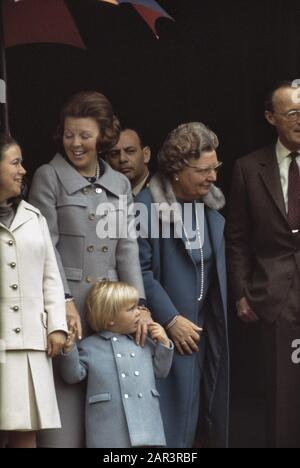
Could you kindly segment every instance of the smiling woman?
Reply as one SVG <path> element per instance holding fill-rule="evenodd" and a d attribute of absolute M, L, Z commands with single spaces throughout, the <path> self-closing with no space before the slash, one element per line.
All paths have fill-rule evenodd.
<path fill-rule="evenodd" d="M 48 221 L 65 290 L 67 314 L 69 329 L 76 329 L 78 338 L 88 336 L 91 332 L 86 319 L 85 299 L 92 285 L 99 280 L 121 280 L 134 286 L 139 292 L 139 298 L 144 299 L 144 291 L 139 260 L 137 243 L 135 239 L 126 238 L 120 234 L 110 237 L 107 231 L 102 237 L 96 229 L 100 218 L 98 209 L 99 205 L 110 204 L 114 211 L 118 211 L 120 200 L 125 199 L 124 213 L 128 213 L 125 222 L 127 227 L 131 225 L 133 216 L 130 211 L 132 200 L 130 183 L 126 177 L 113 170 L 102 158 L 102 154 L 107 151 L 119 140 L 119 123 L 107 98 L 96 91 L 80 92 L 71 97 L 62 110 L 57 135 L 59 151 L 49 163 L 39 168 L 34 177 L 30 193 L 30 201 L 40 209 Z M 41 438 L 38 444 L 48 447 L 65 447 L 72 448 L 84 446 L 84 405 L 85 401 L 84 388 L 81 384 L 69 386 L 64 383 L 56 371 L 56 385 L 62 418 L 63 428 L 58 431 L 50 431 Z M 146 326 L 140 322 L 139 328 L 146 337 Z"/>

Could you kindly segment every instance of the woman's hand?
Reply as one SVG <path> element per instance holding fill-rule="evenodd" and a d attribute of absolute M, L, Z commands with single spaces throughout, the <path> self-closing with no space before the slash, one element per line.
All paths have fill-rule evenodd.
<path fill-rule="evenodd" d="M 66 333 L 61 331 L 55 331 L 48 335 L 47 342 L 48 346 L 47 351 L 48 357 L 52 358 L 58 355 L 66 341 Z"/>
<path fill-rule="evenodd" d="M 75 304 L 74 299 L 73 301 L 67 302 L 66 305 L 66 316 L 67 320 L 68 328 L 70 331 L 75 332 L 75 337 L 79 339 L 80 341 L 82 338 L 82 329 L 80 316 Z"/>
<path fill-rule="evenodd" d="M 168 333 L 173 341 L 178 351 L 181 355 L 187 354 L 191 355 L 194 352 L 198 352 L 199 348 L 197 344 L 200 342 L 200 336 L 202 329 L 186 318 L 179 314 L 178 317 L 174 325 L 168 329 Z"/>
<path fill-rule="evenodd" d="M 148 332 L 148 324 L 152 322 L 152 318 L 149 309 L 143 306 L 139 306 L 138 308 L 140 312 L 140 319 L 137 330 L 135 336 L 136 344 L 141 346 L 142 347 L 144 346 Z"/>

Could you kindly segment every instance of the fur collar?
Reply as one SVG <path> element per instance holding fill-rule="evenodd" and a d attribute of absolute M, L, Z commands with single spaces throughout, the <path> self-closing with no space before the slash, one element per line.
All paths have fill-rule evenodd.
<path fill-rule="evenodd" d="M 157 173 L 152 178 L 149 184 L 149 189 L 152 195 L 154 202 L 160 204 L 160 209 L 162 213 L 164 211 L 163 204 L 173 205 L 178 203 L 170 181 L 166 178 Z M 212 185 L 210 190 L 208 194 L 203 198 L 203 203 L 208 207 L 215 210 L 219 210 L 223 208 L 225 204 L 225 198 L 221 190 L 214 185 Z M 181 219 L 181 216 L 175 209 L 173 218 L 173 222 L 176 222 Z M 164 209 L 169 209 L 166 205 Z"/>

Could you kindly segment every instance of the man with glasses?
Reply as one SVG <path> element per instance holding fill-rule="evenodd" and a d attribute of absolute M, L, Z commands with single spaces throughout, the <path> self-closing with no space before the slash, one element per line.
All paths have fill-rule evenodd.
<path fill-rule="evenodd" d="M 275 144 L 257 151 L 238 160 L 235 167 L 227 227 L 229 272 L 237 305 L 237 314 L 242 321 L 249 324 L 260 321 L 262 333 L 262 351 L 265 368 L 267 413 L 267 445 L 273 447 L 300 447 L 300 366 L 293 363 L 292 355 L 295 350 L 296 340 L 300 339 L 300 133 L 300 90 L 295 82 L 281 82 L 274 87 L 268 95 L 265 102 L 265 116 L 268 122 L 276 128 L 278 137 Z"/>

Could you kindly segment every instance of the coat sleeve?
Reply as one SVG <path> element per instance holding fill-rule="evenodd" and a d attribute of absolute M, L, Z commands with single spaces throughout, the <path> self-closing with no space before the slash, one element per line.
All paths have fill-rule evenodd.
<path fill-rule="evenodd" d="M 160 343 L 153 343 L 154 347 L 153 364 L 155 377 L 158 379 L 165 378 L 167 377 L 170 371 L 172 364 L 174 352 L 174 344 L 170 339 L 170 347 L 165 346 Z"/>
<path fill-rule="evenodd" d="M 41 216 L 40 219 L 41 227 L 45 244 L 45 255 L 43 277 L 43 287 L 44 309 L 47 314 L 48 330 L 48 334 L 49 334 L 55 331 L 63 331 L 68 332 L 66 320 L 66 313 L 64 293 L 63 286 L 58 268 L 54 250 L 47 224 L 45 218 Z"/>
<path fill-rule="evenodd" d="M 57 245 L 59 241 L 59 232 L 57 216 L 57 178 L 54 169 L 49 165 L 42 165 L 36 172 L 33 179 L 29 195 L 29 201 L 33 206 L 37 207 L 46 218 L 49 228 L 53 245 L 54 246 L 57 262 L 64 288 L 64 292 L 70 294 L 70 291 L 62 263 L 60 255 L 57 249 Z"/>
<path fill-rule="evenodd" d="M 79 350 L 76 344 L 70 352 L 66 354 L 62 352 L 58 358 L 59 360 L 59 367 L 60 373 L 65 382 L 69 384 L 73 384 L 78 383 L 82 381 L 87 377 L 88 371 L 88 352 L 82 346 Z"/>
<path fill-rule="evenodd" d="M 159 230 L 153 224 L 156 220 L 151 218 L 151 206 L 152 198 L 147 198 L 144 192 L 138 197 L 136 199 L 136 210 L 139 210 L 138 205 L 139 203 L 143 203 L 146 207 L 147 215 L 147 219 L 142 218 L 140 226 L 140 234 L 138 239 L 140 260 L 145 290 L 146 292 L 147 304 L 151 311 L 156 321 L 163 325 L 168 324 L 174 316 L 179 314 L 179 313 L 169 296 L 159 281 L 161 256 L 160 247 L 160 239 L 151 239 L 152 227 L 154 232 Z"/>
<path fill-rule="evenodd" d="M 227 249 L 228 265 L 229 281 L 236 301 L 245 296 L 245 287 L 251 278 L 253 267 L 253 260 L 251 232 L 251 221 L 250 217 L 251 212 L 246 185 L 246 175 L 243 171 L 240 161 L 237 161 L 234 170 L 230 200 L 228 212 L 226 234 L 227 232 Z"/>
<path fill-rule="evenodd" d="M 127 227 L 126 232 L 122 233 L 121 238 L 118 240 L 116 252 L 116 263 L 119 279 L 135 287 L 139 292 L 139 297 L 145 299 L 145 294 L 139 258 L 139 251 L 136 236 L 135 225 L 134 208 L 130 185 L 128 181 L 126 181 L 126 193 L 124 197 L 125 206 L 123 210 L 127 213 L 127 217 L 124 223 Z"/>

